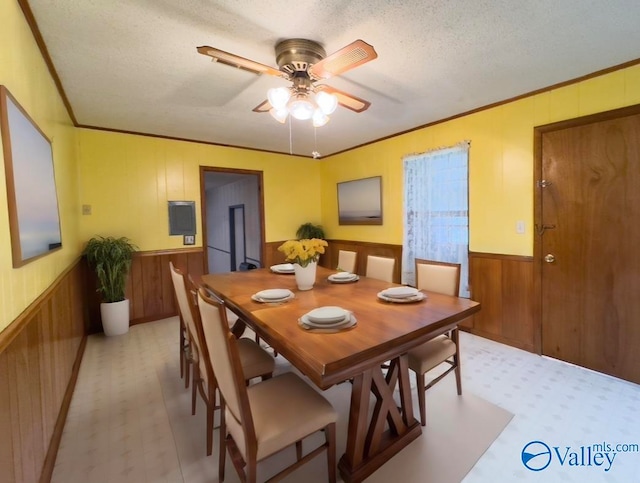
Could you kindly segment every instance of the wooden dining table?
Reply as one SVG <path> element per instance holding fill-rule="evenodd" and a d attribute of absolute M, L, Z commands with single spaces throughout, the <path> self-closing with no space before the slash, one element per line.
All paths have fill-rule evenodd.
<path fill-rule="evenodd" d="M 335 272 L 318 266 L 314 289 L 299 292 L 293 275 L 274 273 L 265 268 L 256 270 L 202 275 L 202 283 L 224 301 L 227 307 L 244 320 L 256 333 L 322 390 L 348 380 L 352 385 L 346 449 L 338 464 L 338 469 L 345 482 L 361 482 L 422 433 L 421 425 L 414 417 L 409 376 L 407 350 L 451 330 L 462 320 L 481 309 L 478 303 L 468 299 L 427 292 L 425 299 L 412 303 L 390 303 L 381 300 L 376 294 L 395 285 L 362 276 L 353 283 L 331 283 L 327 277 Z M 331 333 L 304 329 L 299 324 L 299 319 L 311 310 L 327 306 L 338 306 L 353 313 L 358 323 L 351 328 Z M 285 302 L 275 303 L 260 303 L 251 297 L 264 289 L 290 289 L 296 297 Z M 396 387 L 400 393 L 398 403 L 393 397 Z"/>

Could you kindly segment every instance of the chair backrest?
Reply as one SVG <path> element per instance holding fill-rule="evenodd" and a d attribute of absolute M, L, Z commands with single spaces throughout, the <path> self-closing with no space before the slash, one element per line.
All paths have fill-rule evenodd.
<path fill-rule="evenodd" d="M 190 337 L 194 339 L 197 346 L 196 349 L 199 350 L 200 346 L 198 335 L 194 322 L 194 316 L 192 310 L 193 305 L 189 303 L 188 294 L 187 282 L 183 273 L 170 262 L 170 271 L 175 294 L 180 314 L 189 333 Z"/>
<path fill-rule="evenodd" d="M 357 252 L 343 250 L 339 250 L 339 252 L 337 268 L 344 271 L 348 272 L 355 273 L 356 265 Z"/>
<path fill-rule="evenodd" d="M 366 277 L 378 279 L 389 283 L 393 282 L 393 274 L 395 266 L 395 259 L 391 258 L 381 257 L 369 255 L 367 258 Z"/>
<path fill-rule="evenodd" d="M 416 269 L 416 288 L 448 295 L 459 296 L 460 275 L 461 265 L 457 263 L 452 263 L 442 262 L 420 259 L 415 259 Z"/>
<path fill-rule="evenodd" d="M 225 307 L 221 302 L 209 296 L 206 290 L 200 288 L 198 292 L 198 304 L 202 326 L 204 340 L 209 350 L 209 356 L 218 387 L 227 408 L 231 414 L 243 428 L 247 440 L 255 439 L 255 432 L 251 415 L 243 371 L 239 356 L 235 338 L 228 328 Z"/>

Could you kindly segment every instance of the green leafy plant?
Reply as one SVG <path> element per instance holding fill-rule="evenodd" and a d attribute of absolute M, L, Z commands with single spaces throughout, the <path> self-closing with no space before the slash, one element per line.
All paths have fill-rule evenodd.
<path fill-rule="evenodd" d="M 130 268 L 133 253 L 138 249 L 127 237 L 118 238 L 98 236 L 90 239 L 85 247 L 84 254 L 90 267 L 94 270 L 98 279 L 98 286 L 97 291 L 101 293 L 104 301 L 108 303 L 121 301 L 125 299 L 125 288 L 127 275 Z"/>
<path fill-rule="evenodd" d="M 299 240 L 306 239 L 325 239 L 325 233 L 323 227 L 309 222 L 301 225 L 297 230 L 296 235 Z"/>

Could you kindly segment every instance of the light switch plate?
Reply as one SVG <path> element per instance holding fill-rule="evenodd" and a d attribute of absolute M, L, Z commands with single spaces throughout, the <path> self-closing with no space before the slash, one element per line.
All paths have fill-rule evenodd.
<path fill-rule="evenodd" d="M 518 220 L 516 223 L 516 233 L 519 234 L 524 234 L 525 232 L 525 222 L 521 220 Z"/>
<path fill-rule="evenodd" d="M 186 245 L 194 245 L 195 243 L 195 236 L 193 235 L 184 235 L 183 238 L 183 244 Z"/>

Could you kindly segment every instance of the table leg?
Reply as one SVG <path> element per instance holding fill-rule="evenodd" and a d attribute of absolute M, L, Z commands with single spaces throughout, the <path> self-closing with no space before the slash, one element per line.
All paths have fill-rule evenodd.
<path fill-rule="evenodd" d="M 354 483 L 363 481 L 393 456 L 421 434 L 421 426 L 414 417 L 409 378 L 408 359 L 406 354 L 392 360 L 386 375 L 382 372 L 382 368 L 378 366 L 368 369 L 353 379 L 346 452 L 339 461 L 338 468 L 345 482 Z M 393 396 L 396 385 L 400 395 L 400 408 Z M 373 410 L 369 418 L 369 406 L 372 393 L 375 399 Z"/>

